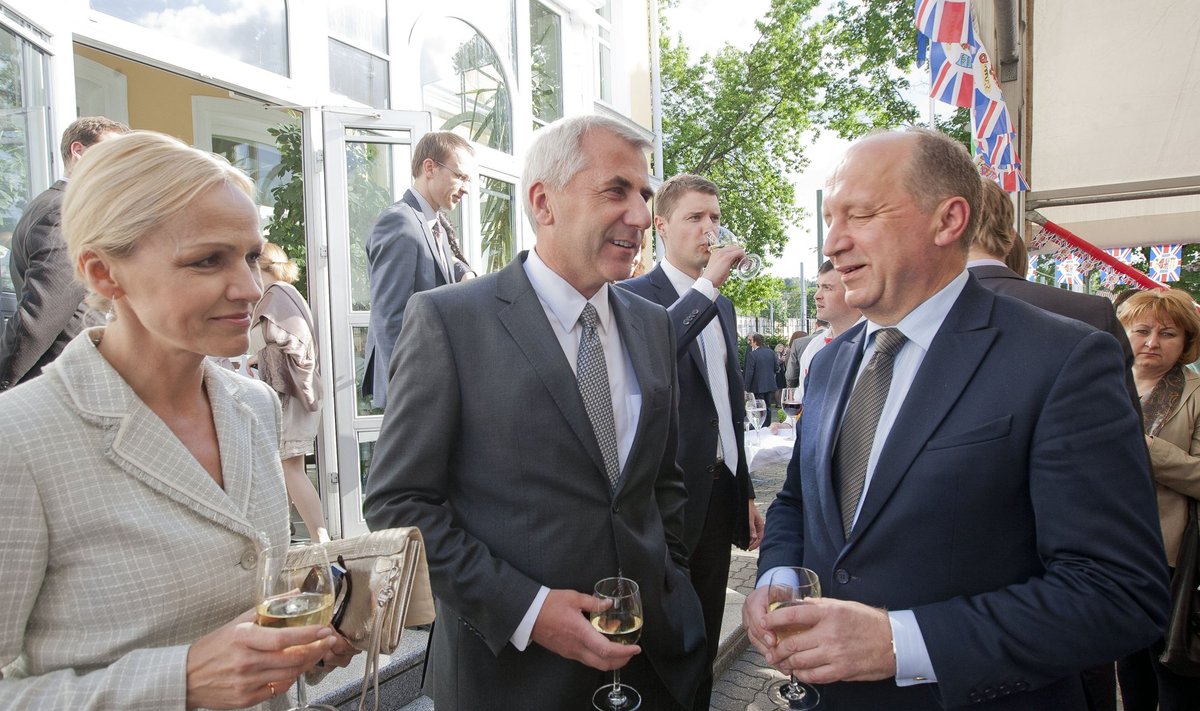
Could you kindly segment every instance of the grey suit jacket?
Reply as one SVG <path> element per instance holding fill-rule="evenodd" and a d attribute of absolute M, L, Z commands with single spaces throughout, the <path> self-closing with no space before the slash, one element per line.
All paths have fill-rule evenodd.
<path fill-rule="evenodd" d="M 370 286 L 371 309 L 365 354 L 364 395 L 371 395 L 376 407 L 385 408 L 388 383 L 388 370 L 394 346 L 402 329 L 407 305 L 413 294 L 452 282 L 454 277 L 445 273 L 435 253 L 440 247 L 424 220 L 420 204 L 410 188 L 401 200 L 388 207 L 377 220 L 366 243 Z"/>
<path fill-rule="evenodd" d="M 397 350 L 389 401 L 366 486 L 365 515 L 372 530 L 410 524 L 424 533 L 438 615 L 428 660 L 426 688 L 440 711 L 493 708 L 519 688 L 519 709 L 585 708 L 604 675 L 534 644 L 518 652 L 509 641 L 542 586 L 590 593 L 596 580 L 621 573 L 639 582 L 645 610 L 642 649 L 675 697 L 689 707 L 704 664 L 704 634 L 699 603 L 684 567 L 686 552 L 681 540 L 686 492 L 675 458 L 677 432 L 675 341 L 665 309 L 619 289 L 610 289 L 610 302 L 641 391 L 642 409 L 617 493 L 610 494 L 602 457 L 571 369 L 524 270 L 525 252 L 502 270 L 456 286 L 413 296 Z"/>
<path fill-rule="evenodd" d="M 17 301 L 16 311 L 4 328 L 0 343 L 0 392 L 39 375 L 44 366 L 56 358 L 70 340 L 86 325 L 96 325 L 98 318 L 88 319 L 88 308 L 82 304 L 87 289 L 74 278 L 74 272 L 60 228 L 60 211 L 67 182 L 60 180 L 29 202 L 13 232 L 10 265 Z"/>
<path fill-rule="evenodd" d="M 6 434 L 0 458 L 0 622 L 0 709 L 68 708 L 77 710 L 184 709 L 187 649 L 192 642 L 254 606 L 256 593 L 256 560 L 260 531 L 274 544 L 288 541 L 288 503 L 278 455 L 279 404 L 267 386 L 206 363 L 204 377 L 219 441 L 225 489 L 221 489 L 168 428 L 135 394 L 99 353 L 90 340 L 104 329 L 90 329 L 72 341 L 42 377 L 0 395 L 0 430 Z M 282 699 L 260 708 L 285 708 Z"/>

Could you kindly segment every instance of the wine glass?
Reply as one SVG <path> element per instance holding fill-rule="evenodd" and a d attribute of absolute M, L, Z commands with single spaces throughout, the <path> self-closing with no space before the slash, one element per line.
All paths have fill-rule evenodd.
<path fill-rule="evenodd" d="M 804 604 L 807 599 L 820 597 L 820 586 L 818 576 L 811 570 L 801 567 L 784 567 L 771 570 L 767 584 L 768 592 L 768 610 L 773 611 L 781 608 Z M 808 711 L 816 708 L 820 700 L 819 692 L 811 685 L 797 680 L 793 672 L 788 682 L 781 683 L 775 688 L 773 697 L 776 703 L 793 711 Z M 792 625 L 773 629 L 778 641 L 787 636 L 804 630 L 804 626 Z"/>
<path fill-rule="evenodd" d="M 761 428 L 765 422 L 766 416 L 767 406 L 765 401 L 761 399 L 753 399 L 747 407 L 747 414 L 755 430 L 756 440 L 756 444 L 761 445 Z"/>
<path fill-rule="evenodd" d="M 325 549 L 318 545 L 299 546 L 292 548 L 284 544 L 266 548 L 260 557 L 258 602 L 255 623 L 264 627 L 283 628 L 330 624 L 333 612 L 335 589 Z M 308 703 L 302 674 L 296 681 L 297 705 L 287 711 L 338 711 L 331 706 Z"/>
<path fill-rule="evenodd" d="M 643 616 L 642 604 L 638 586 L 635 581 L 621 577 L 609 577 L 601 580 L 594 585 L 594 597 L 611 603 L 607 609 L 590 613 L 591 625 L 611 641 L 620 644 L 636 644 L 641 635 Z M 607 684 L 597 689 L 592 698 L 593 707 L 599 711 L 633 711 L 641 706 L 641 696 L 633 687 L 619 683 L 619 670 L 614 669 L 612 685 Z"/>
<path fill-rule="evenodd" d="M 782 400 L 782 408 L 787 416 L 792 419 L 793 433 L 795 433 L 802 407 L 802 389 L 798 387 L 784 389 Z"/>
<path fill-rule="evenodd" d="M 740 239 L 725 227 L 718 226 L 715 230 L 705 233 L 710 251 L 733 246 L 740 246 Z M 734 267 L 731 276 L 742 279 L 750 279 L 758 274 L 762 265 L 762 259 L 757 254 L 747 253 Z"/>

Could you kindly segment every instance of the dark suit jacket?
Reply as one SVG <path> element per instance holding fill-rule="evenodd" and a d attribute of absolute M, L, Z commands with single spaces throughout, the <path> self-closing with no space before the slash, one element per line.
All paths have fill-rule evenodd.
<path fill-rule="evenodd" d="M 66 183 L 60 180 L 29 202 L 13 232 L 10 265 L 17 301 L 16 311 L 7 324 L 0 339 L 0 391 L 39 375 L 43 367 L 57 357 L 68 342 L 86 326 L 96 322 L 83 304 L 87 289 L 74 278 L 74 272 L 60 228 L 60 214 Z"/>
<path fill-rule="evenodd" d="M 1084 294 L 1028 281 L 1008 268 L 995 265 L 982 265 L 969 268 L 981 285 L 995 292 L 1011 296 L 1048 311 L 1080 321 L 1112 335 L 1122 347 L 1126 363 L 1125 384 L 1134 404 L 1140 414 L 1140 403 L 1132 373 L 1134 356 L 1124 328 L 1117 318 L 1111 302 L 1102 296 Z"/>
<path fill-rule="evenodd" d="M 646 613 L 641 646 L 670 691 L 688 707 L 701 677 L 705 643 L 699 603 L 684 566 L 688 554 L 681 538 L 686 491 L 676 462 L 677 422 L 675 337 L 665 310 L 621 289 L 610 289 L 610 304 L 641 391 L 642 404 L 636 433 L 615 497 L 610 492 L 602 458 L 571 368 L 524 271 L 524 252 L 500 272 L 413 296 L 397 350 L 389 403 L 375 449 L 363 506 L 370 528 L 417 525 L 424 534 L 438 614 L 430 650 L 426 688 L 440 711 L 471 710 L 505 706 L 533 709 L 585 708 L 604 675 L 533 644 L 520 653 L 508 642 L 542 586 L 591 593 L 595 582 L 621 572 L 639 583 Z"/>
<path fill-rule="evenodd" d="M 734 538 L 730 542 L 742 548 L 749 546 L 749 499 L 754 497 L 744 449 L 744 398 L 741 377 L 738 372 L 735 315 L 732 301 L 719 295 L 715 303 L 691 288 L 681 299 L 661 266 L 657 266 L 647 274 L 619 284 L 634 293 L 666 307 L 677 335 L 680 433 L 677 461 L 684 473 L 688 496 L 685 518 L 684 540 L 690 552 L 696 548 L 707 515 L 713 479 L 713 467 L 719 436 L 717 413 L 712 397 L 698 336 L 714 317 L 719 318 L 727 355 L 725 366 L 728 393 L 738 451 L 738 464 L 735 473 L 737 498 L 728 502 L 734 527 Z"/>
<path fill-rule="evenodd" d="M 434 251 L 440 247 L 424 220 L 420 204 L 410 188 L 401 200 L 388 207 L 377 220 L 366 243 L 370 286 L 371 309 L 365 354 L 364 394 L 372 396 L 375 407 L 385 407 L 388 385 L 388 370 L 394 346 L 401 332 L 407 304 L 413 294 L 452 282 L 452 278 L 444 273 Z"/>
<path fill-rule="evenodd" d="M 751 347 L 746 354 L 744 374 L 744 385 L 746 392 L 757 393 L 773 392 L 777 389 L 775 372 L 777 359 L 773 350 L 765 346 L 755 349 Z"/>
<path fill-rule="evenodd" d="M 1161 636 L 1168 605 L 1166 565 L 1140 425 L 1122 386 L 1123 359 L 1111 337 L 981 287 L 972 276 L 933 340 L 882 450 L 854 529 L 845 541 L 832 478 L 833 439 L 862 357 L 862 323 L 819 352 L 811 367 L 801 431 L 785 485 L 769 511 L 759 570 L 800 563 L 818 572 L 825 596 L 915 613 L 939 683 L 898 688 L 894 681 L 830 684 L 822 690 L 826 711 L 869 709 L 909 710 L 966 707 L 969 703 L 986 710 L 1083 710 L 1079 671 L 1142 648 Z"/>

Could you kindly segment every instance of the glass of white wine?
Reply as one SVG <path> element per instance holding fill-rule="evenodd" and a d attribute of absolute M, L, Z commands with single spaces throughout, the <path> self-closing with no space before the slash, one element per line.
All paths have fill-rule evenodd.
<path fill-rule="evenodd" d="M 728 229 L 720 226 L 711 231 L 705 233 L 710 251 L 733 246 L 741 246 L 741 240 Z M 735 265 L 731 274 L 734 278 L 749 279 L 757 275 L 761 269 L 762 263 L 761 257 L 752 253 L 746 253 L 744 257 Z"/>
<path fill-rule="evenodd" d="M 266 548 L 259 559 L 259 587 L 255 623 L 264 627 L 283 628 L 330 624 L 334 605 L 335 589 L 325 549 L 318 545 L 290 547 L 286 544 Z M 296 681 L 297 705 L 287 711 L 338 711 L 331 706 L 308 703 L 302 674 Z"/>
<path fill-rule="evenodd" d="M 641 634 L 643 621 L 643 611 L 639 588 L 635 581 L 621 577 L 613 577 L 600 580 L 594 587 L 594 597 L 611 603 L 606 610 L 590 613 L 592 626 L 611 641 L 620 644 L 637 644 Z M 593 707 L 599 711 L 633 711 L 641 706 L 641 696 L 633 687 L 620 683 L 619 670 L 613 670 L 613 682 L 597 689 L 592 698 Z"/>
<path fill-rule="evenodd" d="M 782 567 L 771 570 L 767 584 L 768 592 L 768 609 L 772 612 L 781 608 L 804 604 L 808 599 L 821 597 L 819 578 L 814 571 L 801 567 Z M 793 673 L 789 681 L 780 684 L 775 688 L 773 696 L 776 703 L 792 711 L 809 711 L 818 707 L 820 695 L 816 688 L 809 684 L 798 681 Z M 778 641 L 786 637 L 804 630 L 803 626 L 788 626 L 773 629 Z"/>

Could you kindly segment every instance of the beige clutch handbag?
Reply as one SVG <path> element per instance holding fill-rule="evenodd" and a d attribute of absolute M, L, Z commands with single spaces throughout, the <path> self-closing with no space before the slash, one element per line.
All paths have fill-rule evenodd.
<path fill-rule="evenodd" d="M 331 564 L 342 566 L 348 573 L 340 587 L 334 618 L 335 626 L 351 645 L 367 654 L 366 667 L 358 709 L 364 709 L 368 690 L 373 684 L 376 710 L 378 706 L 379 654 L 393 654 L 399 644 L 404 627 L 411 627 L 432 623 L 435 613 L 422 537 L 417 528 L 406 527 L 383 530 L 323 544 Z"/>

